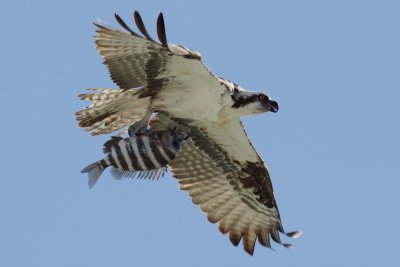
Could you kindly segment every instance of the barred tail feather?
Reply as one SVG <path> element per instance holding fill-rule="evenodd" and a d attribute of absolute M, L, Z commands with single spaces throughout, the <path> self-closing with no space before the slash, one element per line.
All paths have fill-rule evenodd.
<path fill-rule="evenodd" d="M 103 173 L 104 169 L 98 161 L 87 166 L 83 169 L 82 168 L 81 173 L 88 173 L 88 184 L 89 188 L 92 188 L 95 184 L 101 175 Z"/>
<path fill-rule="evenodd" d="M 79 95 L 81 100 L 88 100 L 93 103 L 85 109 L 75 113 L 75 115 L 80 127 L 85 128 L 85 131 L 92 131 L 91 135 L 107 134 L 129 126 L 142 119 L 147 110 L 150 102 L 150 98 L 138 98 L 140 93 L 143 89 L 143 87 L 128 90 L 118 89 L 91 88 L 91 93 L 83 94 Z"/>

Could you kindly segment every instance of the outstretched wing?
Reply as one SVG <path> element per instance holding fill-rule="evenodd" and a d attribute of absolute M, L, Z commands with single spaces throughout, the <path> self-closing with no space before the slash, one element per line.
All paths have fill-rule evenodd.
<path fill-rule="evenodd" d="M 113 29 L 98 23 L 94 25 L 98 27 L 95 38 L 96 47 L 108 68 L 112 79 L 120 88 L 116 90 L 97 88 L 94 92 L 80 95 L 82 100 L 89 100 L 93 103 L 87 108 L 76 113 L 79 126 L 84 127 L 86 131 L 93 131 L 92 135 L 109 133 L 129 126 L 142 118 L 157 93 L 164 89 L 172 99 L 184 92 L 191 96 L 199 96 L 203 99 L 209 99 L 218 101 L 218 96 L 227 91 L 233 90 L 233 85 L 225 80 L 215 77 L 203 63 L 199 53 L 181 46 L 167 43 L 163 14 L 159 15 L 157 23 L 157 31 L 161 44 L 154 41 L 148 33 L 138 12 L 135 10 L 134 17 L 137 26 L 143 37 L 136 33 L 117 15 L 115 16 L 120 25 L 128 31 Z"/>
<path fill-rule="evenodd" d="M 184 143 L 178 156 L 171 164 L 173 176 L 178 179 L 181 189 L 188 191 L 194 204 L 198 204 L 202 210 L 207 213 L 208 220 L 212 223 L 218 223 L 220 231 L 224 234 L 229 233 L 230 240 L 236 247 L 242 238 L 245 251 L 252 255 L 254 251 L 255 242 L 257 238 L 261 245 L 270 247 L 270 236 L 275 241 L 287 247 L 291 244 L 284 244 L 280 242 L 279 232 L 284 233 L 274 195 L 269 173 L 264 163 L 255 150 L 247 136 L 239 119 L 233 119 L 222 124 L 174 119 L 178 124 L 190 128 L 190 138 Z M 299 236 L 300 232 L 285 233 L 291 237 Z"/>
<path fill-rule="evenodd" d="M 189 88 L 194 86 L 187 78 L 187 76 L 200 77 L 204 80 L 204 84 L 197 84 L 197 89 L 205 86 L 209 86 L 214 90 L 220 86 L 220 82 L 208 69 L 201 61 L 201 57 L 199 53 L 186 48 L 180 45 L 168 44 L 166 36 L 163 16 L 161 12 L 157 21 L 157 33 L 161 44 L 154 41 L 147 31 L 141 17 L 136 10 L 133 17 L 139 30 L 144 36 L 141 36 L 135 32 L 116 14 L 116 19 L 119 23 L 127 32 L 112 29 L 100 24 L 95 24 L 98 28 L 95 40 L 97 49 L 104 59 L 104 62 L 108 67 L 112 80 L 122 89 L 129 89 L 144 86 L 145 90 L 141 93 L 141 97 L 153 95 L 166 86 L 172 79 Z M 221 86 L 221 90 L 226 89 Z M 185 79 L 181 79 L 183 75 Z"/>

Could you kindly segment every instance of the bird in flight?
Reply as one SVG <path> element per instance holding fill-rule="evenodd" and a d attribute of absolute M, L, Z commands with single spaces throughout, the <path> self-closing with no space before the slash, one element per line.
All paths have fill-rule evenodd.
<path fill-rule="evenodd" d="M 134 31 L 115 13 L 115 18 L 124 30 L 114 29 L 102 23 L 94 23 L 97 27 L 95 39 L 96 47 L 108 68 L 111 78 L 117 85 L 118 89 L 91 88 L 89 93 L 79 95 L 82 100 L 88 100 L 92 102 L 87 108 L 75 114 L 80 126 L 93 135 L 106 134 L 121 130 L 120 135 L 128 131 L 131 136 L 145 133 L 149 124 L 174 124 L 190 129 L 190 135 L 182 145 L 175 159 L 169 163 L 173 175 L 178 181 L 181 189 L 187 191 L 193 203 L 199 205 L 211 223 L 217 223 L 220 231 L 228 236 L 233 245 L 237 246 L 241 240 L 246 252 L 253 256 L 256 239 L 262 246 L 271 247 L 270 239 L 287 247 L 292 246 L 281 242 L 279 233 L 283 233 L 290 237 L 298 237 L 302 233 L 298 231 L 288 233 L 284 231 L 275 199 L 268 169 L 250 141 L 243 126 L 240 117 L 268 112 L 276 113 L 279 108 L 278 103 L 262 92 L 249 91 L 234 83 L 213 74 L 203 62 L 200 53 L 179 45 L 168 43 L 162 13 L 158 16 L 157 25 L 158 43 L 150 36 L 139 13 L 134 11 L 134 20 L 141 35 Z M 157 120 L 151 120 L 151 116 L 156 116 Z"/>

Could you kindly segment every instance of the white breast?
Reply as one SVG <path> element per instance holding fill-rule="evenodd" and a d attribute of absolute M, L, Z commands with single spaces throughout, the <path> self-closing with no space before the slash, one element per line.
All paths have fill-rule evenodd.
<path fill-rule="evenodd" d="M 173 80 L 169 81 L 167 87 L 159 92 L 153 101 L 152 108 L 163 110 L 169 112 L 174 117 L 205 121 L 219 121 L 224 119 L 221 116 L 222 112 L 227 106 L 231 106 L 233 102 L 227 92 L 222 94 L 220 88 L 211 88 L 216 84 L 205 84 L 204 79 L 198 78 L 191 76 L 179 76 L 179 81 L 186 85 L 184 86 Z M 193 85 L 188 88 L 187 84 Z"/>

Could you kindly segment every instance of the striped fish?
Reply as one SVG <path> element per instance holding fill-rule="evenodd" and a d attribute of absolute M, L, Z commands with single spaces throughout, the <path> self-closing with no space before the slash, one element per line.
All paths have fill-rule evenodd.
<path fill-rule="evenodd" d="M 112 166 L 111 172 L 115 179 L 121 179 L 124 177 L 130 177 L 154 179 L 158 179 L 163 176 L 167 168 L 167 164 L 175 158 L 180 149 L 181 145 L 188 135 L 177 130 L 161 130 L 163 131 L 148 132 L 142 135 L 134 136 L 126 138 L 114 137 L 104 144 L 103 151 L 107 155 L 102 159 L 87 166 L 80 173 L 88 173 L 89 178 L 88 183 L 89 188 L 93 187 L 104 170 L 108 167 Z"/>

